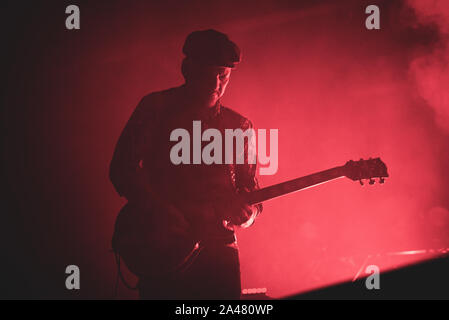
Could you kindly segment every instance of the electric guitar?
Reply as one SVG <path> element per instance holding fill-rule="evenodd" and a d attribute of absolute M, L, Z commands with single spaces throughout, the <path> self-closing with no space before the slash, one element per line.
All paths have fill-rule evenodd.
<path fill-rule="evenodd" d="M 192 255 L 198 247 L 198 243 L 192 239 L 176 234 L 171 234 L 162 227 L 149 232 L 147 226 L 152 223 L 145 220 L 145 215 L 135 213 L 139 210 L 131 204 L 127 204 L 120 212 L 116 221 L 113 239 L 113 250 L 123 259 L 129 270 L 138 276 L 149 274 L 153 275 L 170 273 L 182 270 Z M 338 178 L 345 177 L 364 185 L 363 180 L 368 180 L 368 184 L 373 185 L 377 178 L 379 183 L 384 183 L 384 179 L 389 176 L 386 165 L 378 158 L 370 160 L 348 161 L 345 165 L 336 167 L 292 180 L 266 187 L 250 192 L 241 195 L 248 204 L 256 204 L 291 193 L 318 185 Z"/>

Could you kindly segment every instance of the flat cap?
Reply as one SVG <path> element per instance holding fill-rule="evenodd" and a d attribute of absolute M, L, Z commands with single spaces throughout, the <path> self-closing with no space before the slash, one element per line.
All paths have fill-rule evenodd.
<path fill-rule="evenodd" d="M 237 45 L 229 39 L 227 35 L 212 29 L 196 31 L 189 34 L 186 39 L 183 48 L 183 52 L 187 58 L 191 59 L 196 62 L 207 65 L 222 66 L 233 68 L 241 61 L 241 52 Z"/>

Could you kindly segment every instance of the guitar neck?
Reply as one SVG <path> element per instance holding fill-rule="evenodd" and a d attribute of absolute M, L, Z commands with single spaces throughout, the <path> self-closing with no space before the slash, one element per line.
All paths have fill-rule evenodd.
<path fill-rule="evenodd" d="M 281 183 L 263 188 L 254 191 L 249 193 L 246 197 L 249 204 L 255 204 L 301 190 L 339 178 L 344 176 L 343 171 L 343 166 L 330 169 Z"/>

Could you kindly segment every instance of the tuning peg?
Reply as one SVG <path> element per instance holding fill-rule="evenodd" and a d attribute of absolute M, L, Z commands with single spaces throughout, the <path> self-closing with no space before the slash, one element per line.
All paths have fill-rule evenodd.
<path fill-rule="evenodd" d="M 372 185 L 375 183 L 375 179 L 374 181 L 371 177 L 369 180 L 369 184 Z"/>
<path fill-rule="evenodd" d="M 381 177 L 379 179 L 379 183 L 382 184 L 385 182 L 385 179 Z"/>
<path fill-rule="evenodd" d="M 359 181 L 359 182 L 362 187 L 364 184 L 361 178 Z"/>

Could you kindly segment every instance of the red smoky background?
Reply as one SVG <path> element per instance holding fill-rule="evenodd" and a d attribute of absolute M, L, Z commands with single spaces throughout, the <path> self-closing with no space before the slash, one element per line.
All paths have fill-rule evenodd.
<path fill-rule="evenodd" d="M 183 40 L 191 31 L 212 28 L 226 33 L 242 48 L 243 60 L 233 75 L 223 102 L 252 120 L 258 129 L 279 129 L 279 169 L 276 175 L 259 177 L 262 187 L 344 164 L 347 160 L 380 156 L 389 168 L 390 177 L 384 185 L 363 186 L 346 178 L 267 202 L 264 210 L 253 227 L 238 232 L 243 288 L 266 288 L 269 296 L 278 298 L 352 279 L 369 256 L 371 263 L 386 269 L 434 257 L 431 252 L 394 256 L 398 252 L 449 248 L 449 111 L 448 70 L 449 4 L 445 1 L 244 1 L 170 1 L 77 1 L 81 14 L 81 30 L 66 30 L 65 23 L 67 1 L 12 2 L 3 9 L 2 28 L 6 45 L 2 116 L 3 134 L 4 204 L 2 229 L 3 267 L 0 297 L 111 298 L 117 270 L 109 247 L 115 218 L 124 201 L 117 195 L 108 179 L 108 167 L 118 136 L 139 100 L 148 93 L 182 84 L 181 65 Z M 65 290 L 65 267 L 71 264 L 79 265 L 81 272 L 81 291 Z M 380 30 L 367 30 L 365 8 L 374 3 L 380 8 Z M 135 298 L 136 294 L 120 286 L 120 298 Z M 130 283 L 136 279 L 127 273 Z"/>

